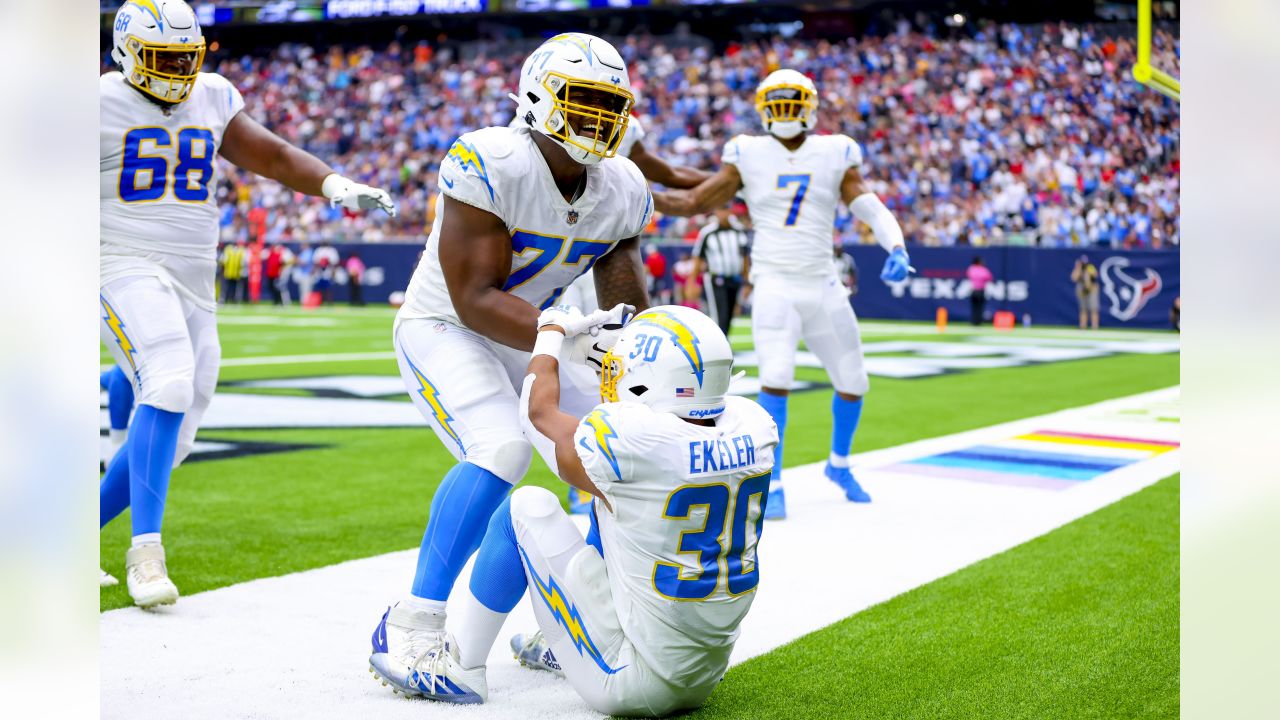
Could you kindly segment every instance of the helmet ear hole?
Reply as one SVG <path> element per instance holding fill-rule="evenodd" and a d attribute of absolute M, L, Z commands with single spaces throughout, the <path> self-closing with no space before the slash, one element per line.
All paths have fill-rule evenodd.
<path fill-rule="evenodd" d="M 539 100 L 538 96 L 532 92 L 526 92 L 526 96 L 527 96 L 531 103 L 536 104 Z"/>
<path fill-rule="evenodd" d="M 647 386 L 638 385 L 630 388 L 630 392 L 637 396 L 640 396 L 647 392 L 648 390 Z"/>

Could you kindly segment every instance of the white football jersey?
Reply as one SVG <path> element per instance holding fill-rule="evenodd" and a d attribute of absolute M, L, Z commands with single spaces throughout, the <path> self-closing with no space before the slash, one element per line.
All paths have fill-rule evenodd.
<path fill-rule="evenodd" d="M 553 176 L 527 128 L 493 127 L 464 134 L 454 143 L 440 169 L 435 221 L 422 257 L 407 290 L 400 318 L 438 318 L 461 324 L 449 295 L 439 257 L 439 236 L 444 214 L 444 195 L 498 216 L 511 232 L 513 252 L 510 273 L 503 289 L 542 309 L 555 305 L 569 284 L 586 272 L 620 240 L 638 236 L 651 218 L 653 206 L 649 188 L 638 168 L 627 158 L 615 157 L 586 168 L 586 188 L 574 203 L 567 202 L 555 184 Z"/>
<path fill-rule="evenodd" d="M 841 201 L 841 184 L 847 169 L 861 165 L 862 153 L 857 143 L 845 135 L 809 135 L 796 151 L 792 152 L 773 136 L 736 136 L 725 144 L 721 162 L 737 166 L 743 183 L 743 195 L 755 230 L 751 258 L 752 272 L 773 272 L 800 275 L 829 275 L 833 273 L 833 231 L 837 206 Z"/>
<path fill-rule="evenodd" d="M 219 209 L 215 198 L 218 176 L 216 159 L 227 124 L 244 108 L 244 100 L 229 81 L 217 74 L 200 73 L 188 99 L 175 107 L 169 115 L 129 85 L 118 71 L 100 76 L 100 210 L 102 243 L 194 257 L 213 257 L 218 241 Z"/>
<path fill-rule="evenodd" d="M 759 575 L 755 549 L 760 533 L 777 438 L 777 427 L 766 411 L 749 399 L 730 396 L 714 427 L 699 426 L 639 403 L 604 403 L 585 416 L 575 434 L 576 449 L 589 475 L 614 508 L 612 514 L 597 502 L 596 512 L 612 594 L 624 632 L 649 667 L 674 687 L 687 687 L 692 695 L 723 677 L 741 622 L 751 605 Z"/>

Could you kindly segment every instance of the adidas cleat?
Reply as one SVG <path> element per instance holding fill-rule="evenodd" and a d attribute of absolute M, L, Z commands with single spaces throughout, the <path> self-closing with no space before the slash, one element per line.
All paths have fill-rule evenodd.
<path fill-rule="evenodd" d="M 542 632 L 538 631 L 528 636 L 521 634 L 514 635 L 509 641 L 515 658 L 522 666 L 537 670 L 542 670 L 550 672 L 561 677 L 565 677 L 562 669 L 550 647 L 545 643 Z"/>
<path fill-rule="evenodd" d="M 444 615 L 395 606 L 388 609 L 372 635 L 373 651 L 369 659 L 371 673 L 394 693 L 459 704 L 482 704 L 487 697 L 486 666 L 467 669 L 460 666 L 455 640 L 444 632 Z"/>
<path fill-rule="evenodd" d="M 843 489 L 848 500 L 859 503 L 871 503 L 871 497 L 861 487 L 853 476 L 849 468 L 840 468 L 827 463 L 824 474 Z"/>
<path fill-rule="evenodd" d="M 785 519 L 786 515 L 785 497 L 783 488 L 779 487 L 769 491 L 766 502 L 764 519 L 777 520 Z"/>
<path fill-rule="evenodd" d="M 178 589 L 168 577 L 164 549 L 159 543 L 147 543 L 129 549 L 126 554 L 126 580 L 128 592 L 138 607 L 146 609 L 161 605 L 174 604 L 179 596 Z"/>
<path fill-rule="evenodd" d="M 107 587 L 117 585 L 118 581 L 116 578 L 100 568 L 100 587 Z"/>

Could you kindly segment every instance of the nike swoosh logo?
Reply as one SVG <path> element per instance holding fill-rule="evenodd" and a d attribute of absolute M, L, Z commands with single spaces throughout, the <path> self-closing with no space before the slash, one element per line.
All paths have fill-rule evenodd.
<path fill-rule="evenodd" d="M 576 64 L 582 62 L 582 61 L 581 57 L 577 59 L 572 59 L 568 60 L 568 62 Z"/>
<path fill-rule="evenodd" d="M 441 176 L 441 181 L 451 190 L 454 186 L 454 182 L 446 177 Z"/>

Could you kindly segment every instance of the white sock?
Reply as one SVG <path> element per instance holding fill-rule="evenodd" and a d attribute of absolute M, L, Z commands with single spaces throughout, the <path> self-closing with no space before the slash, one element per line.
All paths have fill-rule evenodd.
<path fill-rule="evenodd" d="M 132 536 L 132 547 L 136 548 L 145 544 L 161 544 L 161 535 L 158 531 L 154 533 L 145 533 Z"/>
<path fill-rule="evenodd" d="M 506 613 L 495 612 L 482 604 L 469 591 L 456 603 L 462 606 L 458 613 L 461 619 L 453 633 L 458 645 L 459 661 L 464 668 L 469 669 L 484 665 L 507 617 Z"/>
<path fill-rule="evenodd" d="M 839 455 L 833 452 L 829 456 L 829 464 L 834 467 L 839 468 L 849 468 L 849 460 L 847 455 Z"/>
<path fill-rule="evenodd" d="M 405 605 L 415 610 L 437 613 L 442 615 L 446 613 L 446 601 L 432 600 L 415 596 L 411 594 L 403 600 Z"/>

